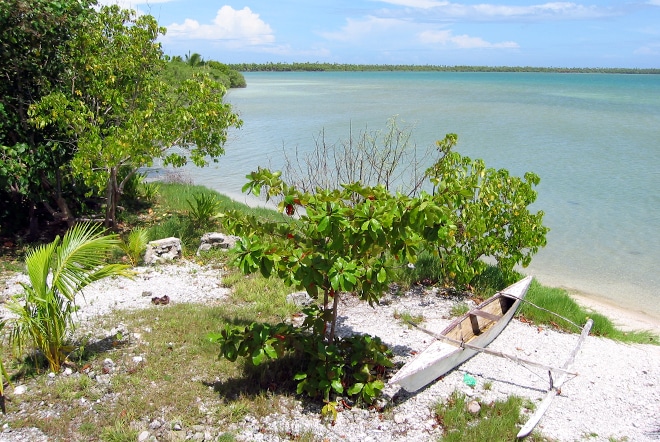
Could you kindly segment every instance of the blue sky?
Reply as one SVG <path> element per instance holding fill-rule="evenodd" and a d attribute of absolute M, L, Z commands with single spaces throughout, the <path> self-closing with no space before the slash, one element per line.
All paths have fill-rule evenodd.
<path fill-rule="evenodd" d="M 241 2 L 201 0 L 100 0 L 102 4 L 117 3 L 124 7 L 153 15 L 168 31 L 160 40 L 167 55 L 179 55 L 197 52 L 205 58 L 228 63 L 251 62 L 319 62 L 373 64 L 411 64 L 568 67 L 619 67 L 660 68 L 660 0 L 625 1 L 547 2 L 498 1 L 382 0 L 245 0 Z"/>

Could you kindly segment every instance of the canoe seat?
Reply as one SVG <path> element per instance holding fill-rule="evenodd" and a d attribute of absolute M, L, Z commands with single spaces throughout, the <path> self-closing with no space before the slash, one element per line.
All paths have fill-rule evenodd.
<path fill-rule="evenodd" d="M 470 311 L 470 315 L 475 316 L 479 316 L 486 319 L 493 321 L 497 321 L 502 317 L 499 315 L 497 315 L 486 312 L 482 310 L 476 309 Z"/>

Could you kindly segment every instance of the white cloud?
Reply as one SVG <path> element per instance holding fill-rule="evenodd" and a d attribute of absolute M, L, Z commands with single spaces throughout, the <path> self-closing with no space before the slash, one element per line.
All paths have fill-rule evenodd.
<path fill-rule="evenodd" d="M 444 1 L 424 0 L 379 0 L 384 3 L 414 8 L 429 10 L 435 15 L 446 20 L 459 18 L 479 20 L 526 19 L 531 20 L 584 19 L 610 16 L 616 14 L 614 10 L 593 5 L 584 5 L 572 2 L 549 2 L 541 4 L 519 6 L 515 5 L 505 5 L 482 3 L 474 5 Z M 650 4 L 660 4 L 660 0 L 648 0 Z"/>
<path fill-rule="evenodd" d="M 516 42 L 510 41 L 495 43 L 489 42 L 479 37 L 473 37 L 465 34 L 463 35 L 453 35 L 452 30 L 439 30 L 437 31 L 425 31 L 419 34 L 419 38 L 422 43 L 429 44 L 440 44 L 444 46 L 452 46 L 461 49 L 488 48 L 489 49 L 504 49 L 519 48 L 519 46 Z"/>
<path fill-rule="evenodd" d="M 424 9 L 433 7 L 449 5 L 450 3 L 446 1 L 426 0 L 380 0 L 385 3 L 403 6 L 416 8 L 420 8 Z"/>
<path fill-rule="evenodd" d="M 634 51 L 634 54 L 641 55 L 647 55 L 656 56 L 660 55 L 660 42 L 658 43 L 651 43 L 646 45 L 639 48 Z"/>
<path fill-rule="evenodd" d="M 363 20 L 355 20 L 347 17 L 347 23 L 340 31 L 321 33 L 322 36 L 329 40 L 352 42 L 356 42 L 361 40 L 365 37 L 399 29 L 403 26 L 407 25 L 407 22 L 396 19 L 384 18 L 370 16 Z"/>
<path fill-rule="evenodd" d="M 215 18 L 211 24 L 201 24 L 197 21 L 192 19 L 185 19 L 182 24 L 174 23 L 167 26 L 167 38 L 174 37 L 178 39 L 222 40 L 233 46 L 269 44 L 276 41 L 271 27 L 260 18 L 259 14 L 253 13 L 248 6 L 240 10 L 236 10 L 226 5 L 219 9 Z"/>

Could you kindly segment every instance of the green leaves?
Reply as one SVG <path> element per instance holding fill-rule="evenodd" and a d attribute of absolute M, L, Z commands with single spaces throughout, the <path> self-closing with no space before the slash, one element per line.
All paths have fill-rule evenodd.
<path fill-rule="evenodd" d="M 382 381 L 386 367 L 391 367 L 392 352 L 377 338 L 365 335 L 356 336 L 325 342 L 321 334 L 315 332 L 324 313 L 317 308 L 312 307 L 305 310 L 306 318 L 301 329 L 285 323 L 273 325 L 258 323 L 253 323 L 245 327 L 234 327 L 227 325 L 221 332 L 207 335 L 208 340 L 220 344 L 220 356 L 232 361 L 244 356 L 250 364 L 257 366 L 287 355 L 292 355 L 307 364 L 307 368 L 293 376 L 293 380 L 297 381 L 296 392 L 315 398 L 319 397 L 328 402 L 332 393 L 358 397 L 370 404 L 380 393 L 384 385 Z"/>
<path fill-rule="evenodd" d="M 497 170 L 486 167 L 483 161 L 470 159 L 450 150 L 457 142 L 457 135 L 450 134 L 443 140 L 438 142 L 438 149 L 445 155 L 426 171 L 434 187 L 433 198 L 438 205 L 445 205 L 449 210 L 448 231 L 439 231 L 436 239 L 432 241 L 441 260 L 442 275 L 446 283 L 467 284 L 487 267 L 482 258 L 490 257 L 495 259 L 499 268 L 507 275 L 518 264 L 525 266 L 531 262 L 531 258 L 546 242 L 545 237 L 549 229 L 542 224 L 543 212 L 531 213 L 529 207 L 536 199 L 536 193 L 532 188 L 539 183 L 539 177 L 528 171 L 523 178 L 513 177 L 504 169 Z"/>
<path fill-rule="evenodd" d="M 119 170 L 128 168 L 133 171 L 153 163 L 154 158 L 162 158 L 165 165 L 183 166 L 189 162 L 202 167 L 223 154 L 229 127 L 239 127 L 243 123 L 223 99 L 227 89 L 209 75 L 199 72 L 177 84 L 164 83 L 159 76 L 164 66 L 164 58 L 157 38 L 166 31 L 151 17 L 111 6 L 103 7 L 75 32 L 69 48 L 71 63 L 68 76 L 60 80 L 65 87 L 46 96 L 30 108 L 32 123 L 38 128 L 56 127 L 77 147 L 71 164 L 75 172 L 107 199 L 106 223 L 114 225 L 116 207 L 130 173 L 125 178 L 119 177 Z M 169 150 L 177 145 L 176 153 Z"/>
<path fill-rule="evenodd" d="M 10 320 L 13 327 L 9 337 L 15 352 L 22 352 L 24 347 L 29 344 L 40 350 L 46 358 L 52 371 L 57 373 L 69 350 L 67 343 L 69 334 L 74 326 L 73 315 L 77 309 L 75 301 L 76 295 L 92 282 L 111 276 L 119 276 L 132 277 L 133 273 L 128 270 L 128 265 L 106 264 L 105 259 L 108 252 L 118 245 L 118 241 L 115 235 L 104 235 L 100 226 L 88 223 L 79 223 L 69 230 L 61 240 L 58 236 L 53 242 L 39 247 L 28 253 L 25 261 L 30 283 L 22 285 L 25 291 L 8 304 L 8 308 L 15 316 Z"/>

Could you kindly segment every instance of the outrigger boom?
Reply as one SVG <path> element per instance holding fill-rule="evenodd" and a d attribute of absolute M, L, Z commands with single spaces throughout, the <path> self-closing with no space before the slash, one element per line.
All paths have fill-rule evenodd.
<path fill-rule="evenodd" d="M 410 321 L 405 321 L 409 324 L 440 341 L 446 342 L 461 348 L 465 348 L 479 352 L 485 353 L 494 356 L 505 358 L 514 362 L 528 365 L 549 370 L 553 372 L 561 373 L 565 375 L 577 376 L 578 373 L 562 368 L 547 365 L 533 361 L 521 358 L 517 356 L 486 348 L 474 345 L 468 343 L 435 333 L 416 324 Z"/>

